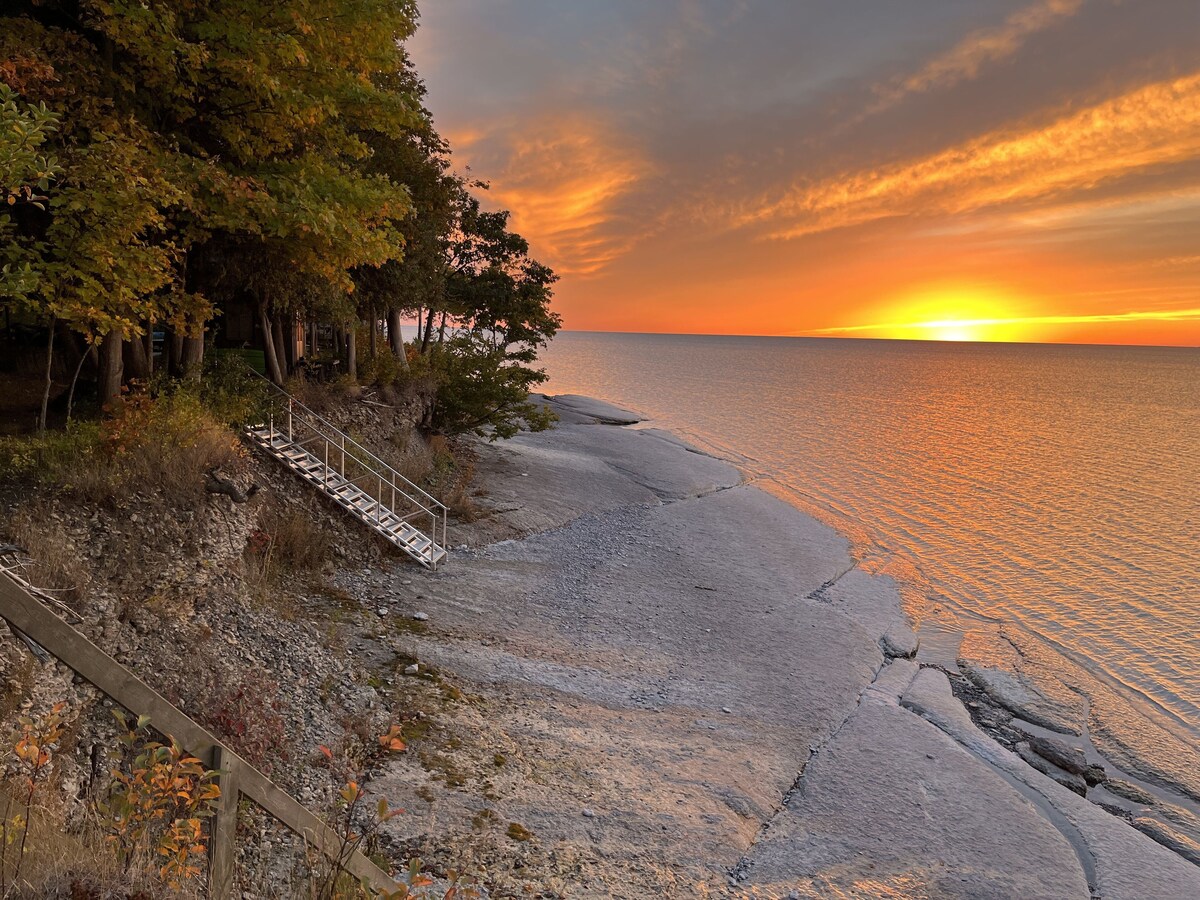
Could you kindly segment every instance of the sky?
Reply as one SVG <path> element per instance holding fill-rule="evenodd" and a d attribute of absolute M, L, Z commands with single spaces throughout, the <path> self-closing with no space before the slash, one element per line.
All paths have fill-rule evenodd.
<path fill-rule="evenodd" d="M 585 330 L 1200 345 L 1200 4 L 1194 0 L 508 0 L 425 0 L 410 51 L 425 82 L 436 126 L 452 145 L 455 167 L 489 183 L 486 205 L 512 210 L 512 227 L 530 240 L 532 254 L 561 273 L 554 304 L 568 329 Z"/>

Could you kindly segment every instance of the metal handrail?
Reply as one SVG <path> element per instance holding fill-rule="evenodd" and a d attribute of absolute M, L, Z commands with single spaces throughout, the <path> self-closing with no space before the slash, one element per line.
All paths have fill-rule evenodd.
<path fill-rule="evenodd" d="M 315 435 L 326 443 L 326 453 L 328 453 L 328 445 L 332 442 L 341 449 L 339 439 L 343 437 L 360 447 L 357 443 L 331 425 L 329 427 L 338 433 L 336 438 L 325 433 L 301 416 L 292 415 L 298 419 L 303 426 L 309 428 Z M 361 459 L 352 452 L 344 454 L 358 464 L 377 479 L 384 479 L 385 475 L 371 467 L 369 463 Z M 410 495 L 402 489 L 396 488 L 398 493 L 422 511 L 436 517 L 438 513 L 424 505 L 418 500 Z M 368 455 L 378 462 L 394 476 L 399 478 L 407 484 L 416 487 L 412 482 L 390 466 L 368 451 Z M 353 479 L 346 477 L 344 462 L 339 472 L 347 482 L 352 483 L 365 476 L 357 476 Z M 431 498 L 436 505 L 444 511 L 448 511 L 448 507 L 435 499 Z M 309 441 L 295 441 L 288 437 L 297 447 L 302 446 Z M 325 466 L 326 470 L 333 470 L 326 459 Z M 291 402 L 304 406 L 293 398 Z M 329 423 L 322 419 L 321 421 L 328 425 Z M 396 486 L 389 482 L 389 486 Z M 420 491 L 426 496 L 426 492 Z"/>
<path fill-rule="evenodd" d="M 318 459 L 323 489 L 328 491 L 331 473 L 335 473 L 347 484 L 352 484 L 373 501 L 375 525 L 381 527 L 383 502 L 390 488 L 389 514 L 403 523 L 422 514 L 430 516 L 428 564 L 431 569 L 437 568 L 437 550 L 447 551 L 449 507 L 413 482 L 377 455 L 290 394 L 252 369 L 248 369 L 272 388 L 279 395 L 268 399 L 271 409 L 268 426 L 272 444 L 276 434 L 285 434 L 288 444 L 306 452 L 316 454 L 316 447 L 304 450 L 305 446 L 322 441 L 324 453 Z M 283 407 L 286 399 L 287 429 L 276 432 L 274 406 Z M 397 497 L 418 511 L 402 516 L 396 507 Z M 330 463 L 330 443 L 340 455 L 340 468 Z M 351 478 L 347 466 L 348 459 L 364 472 Z M 295 430 L 297 426 L 311 433 L 311 437 L 298 439 Z M 424 499 L 428 504 L 405 490 L 405 485 Z M 368 484 L 372 479 L 378 486 L 377 494 Z M 363 510 L 362 515 L 369 516 L 369 512 Z"/>
<path fill-rule="evenodd" d="M 285 398 L 292 404 L 296 405 L 350 443 L 379 464 L 399 478 L 431 503 L 444 511 L 448 512 L 448 507 L 431 494 L 408 479 L 371 451 L 343 432 L 334 425 L 270 380 L 253 369 L 247 369 L 266 384 Z M 413 497 L 413 502 L 417 502 Z"/>

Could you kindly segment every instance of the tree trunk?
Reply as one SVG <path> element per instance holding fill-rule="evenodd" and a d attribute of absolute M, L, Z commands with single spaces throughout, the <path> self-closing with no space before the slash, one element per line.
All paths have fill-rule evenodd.
<path fill-rule="evenodd" d="M 431 307 L 428 313 L 428 317 L 424 327 L 424 331 L 421 343 L 421 353 L 424 355 L 427 351 L 432 334 L 434 316 L 436 311 Z"/>
<path fill-rule="evenodd" d="M 351 323 L 346 330 L 346 371 L 351 379 L 357 380 L 357 366 L 356 323 Z"/>
<path fill-rule="evenodd" d="M 199 337 L 184 337 L 183 342 L 181 365 L 181 373 L 184 378 L 194 381 L 199 381 L 202 373 L 204 354 L 204 336 L 203 331 Z"/>
<path fill-rule="evenodd" d="M 268 316 L 266 302 L 260 299 L 256 303 L 268 377 L 276 385 L 283 386 L 284 380 L 275 351 L 271 322 Z"/>
<path fill-rule="evenodd" d="M 150 370 L 145 351 L 145 345 L 139 337 L 124 342 L 123 355 L 123 360 L 125 375 L 129 380 L 136 379 L 145 380 L 150 376 Z"/>
<path fill-rule="evenodd" d="M 282 321 L 286 317 L 277 311 L 272 319 L 269 337 L 273 344 L 277 365 L 285 381 L 291 373 L 287 365 L 286 344 L 284 337 Z"/>
<path fill-rule="evenodd" d="M 345 359 L 345 334 L 344 329 L 341 324 L 336 324 L 332 326 L 334 347 L 333 348 L 334 356 L 338 361 L 344 365 Z"/>
<path fill-rule="evenodd" d="M 401 315 L 399 309 L 389 309 L 388 314 L 388 337 L 392 352 L 400 362 L 403 369 L 408 370 L 408 365 L 405 344 L 403 337 L 401 325 Z"/>
<path fill-rule="evenodd" d="M 295 372 L 297 362 L 296 333 L 298 318 L 294 313 L 280 319 L 286 318 L 285 324 L 281 326 L 281 330 L 284 334 L 284 357 L 289 375 Z"/>
<path fill-rule="evenodd" d="M 52 388 L 52 372 L 54 337 L 57 323 L 57 319 L 51 318 L 48 331 L 45 378 L 45 385 L 38 424 L 38 432 L 44 432 L 46 428 L 49 401 Z"/>
<path fill-rule="evenodd" d="M 369 359 L 373 362 L 377 353 L 377 339 L 379 327 L 379 321 L 373 309 L 369 321 L 370 328 L 369 335 L 369 346 L 368 344 Z"/>
<path fill-rule="evenodd" d="M 183 358 L 183 337 L 176 330 L 172 329 L 170 333 L 169 341 L 168 364 L 168 372 L 173 377 L 180 377 L 182 374 Z"/>
<path fill-rule="evenodd" d="M 69 424 L 71 420 L 73 408 L 73 401 L 78 380 L 81 371 L 84 363 L 88 359 L 89 353 L 84 351 L 80 356 L 71 381 L 67 399 L 66 414 L 66 420 Z M 94 348 L 89 348 L 90 352 L 94 352 Z"/>
<path fill-rule="evenodd" d="M 123 341 L 121 334 L 116 331 L 111 331 L 103 337 L 100 347 L 100 362 L 99 397 L 102 408 L 108 408 L 120 400 L 123 371 L 122 353 Z"/>
<path fill-rule="evenodd" d="M 438 345 L 440 346 L 443 344 L 445 335 L 447 320 L 447 315 L 444 311 L 441 315 L 438 339 Z"/>

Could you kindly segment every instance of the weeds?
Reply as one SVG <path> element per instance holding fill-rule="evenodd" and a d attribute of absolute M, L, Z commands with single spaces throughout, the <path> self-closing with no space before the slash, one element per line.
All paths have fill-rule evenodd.
<path fill-rule="evenodd" d="M 312 575 L 324 569 L 333 554 L 332 536 L 308 515 L 296 510 L 280 510 L 278 503 L 271 503 L 260 514 L 261 526 L 250 534 L 242 558 L 243 577 L 251 595 L 259 603 L 277 610 L 286 620 L 295 618 L 298 611 L 293 597 L 284 587 L 288 575 Z"/>
<path fill-rule="evenodd" d="M 338 755 L 326 746 L 318 747 L 325 762 L 343 783 L 338 793 L 332 827 L 339 836 L 339 844 L 332 860 L 309 851 L 310 895 L 314 900 L 347 900 L 358 897 L 379 900 L 406 900 L 419 897 L 431 897 L 430 889 L 435 882 L 422 869 L 420 860 L 411 859 L 396 891 L 378 892 L 365 883 L 355 883 L 343 870 L 355 852 L 374 853 L 381 828 L 404 811 L 390 806 L 384 797 L 370 803 L 367 785 L 370 773 L 389 755 L 407 750 L 400 726 L 393 724 L 388 731 L 360 748 L 348 748 Z M 448 887 L 440 896 L 445 900 L 480 897 L 473 882 L 454 871 L 445 873 Z"/>
<path fill-rule="evenodd" d="M 35 797 L 48 778 L 52 759 L 64 730 L 65 703 L 58 703 L 45 715 L 39 719 L 23 717 L 19 720 L 19 730 L 13 749 L 16 759 L 16 773 L 20 786 L 20 803 L 24 811 L 13 814 L 11 806 L 13 797 L 9 796 L 0 827 L 0 838 L 4 842 L 0 848 L 0 895 L 6 896 L 11 888 L 19 884 L 25 859 Z"/>
<path fill-rule="evenodd" d="M 0 438 L 0 475 L 38 481 L 100 504 L 116 502 L 133 490 L 159 491 L 176 501 L 195 502 L 203 497 L 203 472 L 213 468 L 241 468 L 247 456 L 233 433 L 205 407 L 196 391 L 178 390 L 156 396 L 148 391 L 129 391 L 110 417 L 99 423 L 70 423 L 65 430 L 26 437 Z"/>
<path fill-rule="evenodd" d="M 173 739 L 168 745 L 150 738 L 148 717 L 140 716 L 132 726 L 119 710 L 113 713 L 126 732 L 118 737 L 120 747 L 112 754 L 116 765 L 108 797 L 99 806 L 104 828 L 123 868 L 127 872 L 138 859 L 149 852 L 157 858 L 159 877 L 174 890 L 187 881 L 199 879 L 203 871 L 201 864 L 207 853 L 207 841 L 202 829 L 202 820 L 214 815 L 220 789 L 214 780 L 218 773 L 205 768 L 199 759 L 187 753 Z"/>
<path fill-rule="evenodd" d="M 61 523 L 51 513 L 50 507 L 43 502 L 36 502 L 21 508 L 13 517 L 9 529 L 12 540 L 22 548 L 30 561 L 29 577 L 37 585 L 52 592 L 62 592 L 64 599 L 77 600 L 82 597 L 91 579 L 90 572 L 73 540 Z"/>

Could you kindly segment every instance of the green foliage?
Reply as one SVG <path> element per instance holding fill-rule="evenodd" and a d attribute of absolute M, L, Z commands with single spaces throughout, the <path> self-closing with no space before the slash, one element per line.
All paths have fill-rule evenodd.
<path fill-rule="evenodd" d="M 9 209 L 19 204 L 29 204 L 40 210 L 45 209 L 46 193 L 60 169 L 57 159 L 43 151 L 43 146 L 58 128 L 58 116 L 41 103 L 34 105 L 20 102 L 16 92 L 0 79 L 0 209 L 5 210 L 0 217 L 0 298 L 23 298 L 37 287 L 37 273 L 27 259 L 21 258 L 14 243 L 15 227 Z"/>
<path fill-rule="evenodd" d="M 270 405 L 270 388 L 262 379 L 248 372 L 244 359 L 237 352 L 218 352 L 206 354 L 204 371 L 198 389 L 186 384 L 163 384 L 166 389 L 185 392 L 197 391 L 200 404 L 218 421 L 230 425 L 240 425 L 263 420 Z"/>
<path fill-rule="evenodd" d="M 0 436 L 0 479 L 39 480 L 50 484 L 69 485 L 72 472 L 91 465 L 99 457 L 100 427 L 98 423 L 72 421 L 63 431 L 48 431 L 26 436 Z"/>
<path fill-rule="evenodd" d="M 549 306 L 556 274 L 529 256 L 528 241 L 509 229 L 508 212 L 485 210 L 471 191 L 487 186 L 453 174 L 447 147 L 422 106 L 425 90 L 403 46 L 417 23 L 415 0 L 221 0 L 17 0 L 0 13 L 0 302 L 35 320 L 61 322 L 92 346 L 134 339 L 161 324 L 178 336 L 201 337 L 217 306 L 250 303 L 263 330 L 300 318 L 340 325 L 421 309 L 425 329 L 413 381 L 432 376 L 441 394 L 424 425 L 434 430 L 510 436 L 520 427 L 544 428 L 550 420 L 523 396 L 544 378 L 533 363 L 561 323 Z M 253 392 L 240 395 L 233 373 L 218 366 L 204 372 L 201 398 L 219 422 L 246 421 L 259 407 Z M 364 378 L 387 387 L 403 380 L 404 361 L 382 347 L 373 360 L 358 354 Z M 103 355 L 102 399 L 113 400 L 118 354 Z M 282 385 L 289 373 L 269 351 L 270 376 Z M 153 393 L 172 394 L 160 381 Z"/>
<path fill-rule="evenodd" d="M 0 438 L 0 476 L 35 480 L 95 502 L 117 501 L 130 490 L 160 490 L 169 501 L 186 504 L 202 497 L 204 473 L 212 468 L 241 469 L 247 452 L 223 421 L 207 408 L 200 387 L 171 384 L 158 395 L 145 390 L 130 393 L 109 418 L 99 423 L 71 422 L 64 431 Z M 224 404 L 227 411 L 253 402 L 246 398 L 229 399 L 218 389 L 215 403 Z"/>
<path fill-rule="evenodd" d="M 548 409 L 530 402 L 527 396 L 532 389 L 546 380 L 546 374 L 513 360 L 505 348 L 495 345 L 488 337 L 476 332 L 465 332 L 447 340 L 445 347 L 431 355 L 429 363 L 437 381 L 438 389 L 429 424 L 433 430 L 447 434 L 471 433 L 488 436 L 492 440 L 511 437 L 524 426 L 533 431 L 545 430 L 558 418 Z"/>

